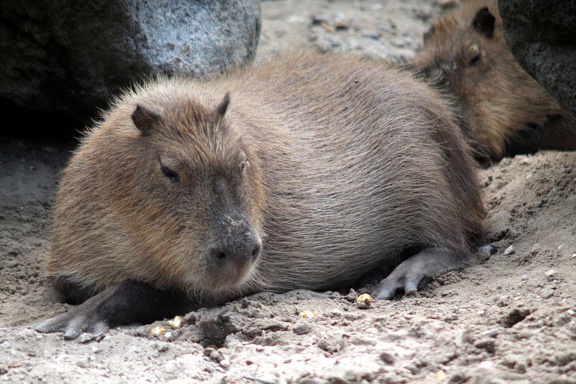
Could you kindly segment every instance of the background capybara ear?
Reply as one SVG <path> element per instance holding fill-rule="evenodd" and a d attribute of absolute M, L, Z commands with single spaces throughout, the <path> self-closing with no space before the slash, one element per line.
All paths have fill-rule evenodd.
<path fill-rule="evenodd" d="M 149 135 L 153 131 L 155 127 L 162 119 L 160 115 L 138 104 L 135 110 L 131 116 L 132 120 L 137 128 L 142 132 L 142 135 Z"/>
<path fill-rule="evenodd" d="M 476 14 L 472 23 L 472 27 L 478 32 L 490 39 L 493 35 L 495 27 L 495 18 L 490 12 L 487 7 L 482 7 Z"/>
<path fill-rule="evenodd" d="M 230 103 L 230 92 L 227 92 L 224 97 L 224 98 L 221 102 L 216 108 L 216 112 L 222 117 L 223 117 Z"/>

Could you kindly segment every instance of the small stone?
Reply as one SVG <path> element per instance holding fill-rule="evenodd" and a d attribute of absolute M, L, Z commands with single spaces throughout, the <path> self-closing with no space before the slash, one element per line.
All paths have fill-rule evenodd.
<path fill-rule="evenodd" d="M 547 271 L 546 270 L 545 275 L 548 279 L 549 280 L 553 280 L 555 276 L 557 270 L 551 269 Z"/>
<path fill-rule="evenodd" d="M 494 363 L 490 361 L 482 361 L 479 365 L 480 368 L 484 368 L 488 369 L 493 367 Z"/>
<path fill-rule="evenodd" d="M 311 331 L 311 327 L 308 323 L 302 322 L 300 322 L 293 328 L 293 332 L 298 335 L 303 335 L 308 333 Z"/>
<path fill-rule="evenodd" d="M 521 280 L 526 281 L 528 279 L 528 275 L 524 274 L 521 276 Z"/>
<path fill-rule="evenodd" d="M 486 245 L 479 247 L 479 251 L 483 254 L 488 255 L 492 255 L 498 252 L 497 248 L 493 246 L 488 244 L 489 245 Z"/>
<path fill-rule="evenodd" d="M 510 245 L 504 252 L 505 255 L 511 255 L 515 253 L 515 247 L 512 245 Z"/>
<path fill-rule="evenodd" d="M 94 334 L 92 333 L 82 333 L 76 340 L 80 343 L 86 344 L 95 341 L 97 342 L 103 339 L 104 335 L 103 333 Z"/>
<path fill-rule="evenodd" d="M 489 330 L 482 333 L 483 335 L 494 338 L 498 336 L 500 332 L 499 331 L 498 329 L 491 329 L 493 330 Z"/>
<path fill-rule="evenodd" d="M 436 372 L 435 377 L 438 382 L 443 382 L 447 377 L 446 373 L 444 371 L 440 370 L 441 371 Z"/>
<path fill-rule="evenodd" d="M 514 367 L 515 372 L 519 374 L 524 374 L 527 372 L 527 368 L 525 363 L 520 361 L 516 363 Z"/>
<path fill-rule="evenodd" d="M 487 352 L 492 355 L 495 353 L 495 344 L 494 340 L 490 338 L 491 339 L 484 339 L 479 341 L 474 344 L 475 347 L 479 349 L 483 349 Z"/>
<path fill-rule="evenodd" d="M 395 358 L 391 353 L 387 352 L 382 352 L 379 357 L 385 363 L 389 365 L 391 365 L 394 363 L 395 359 Z"/>

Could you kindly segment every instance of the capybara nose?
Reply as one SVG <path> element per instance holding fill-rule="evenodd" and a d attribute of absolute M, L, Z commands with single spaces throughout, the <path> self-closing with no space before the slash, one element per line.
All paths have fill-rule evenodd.
<path fill-rule="evenodd" d="M 232 244 L 228 245 L 224 244 L 212 248 L 210 252 L 210 256 L 217 265 L 222 267 L 231 264 L 252 264 L 258 257 L 261 250 L 261 245 L 260 241 L 255 239 L 255 240 L 246 244 Z"/>

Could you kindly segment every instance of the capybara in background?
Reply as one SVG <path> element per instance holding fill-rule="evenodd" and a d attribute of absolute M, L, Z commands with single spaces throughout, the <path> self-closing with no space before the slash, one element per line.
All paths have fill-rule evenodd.
<path fill-rule="evenodd" d="M 511 53 L 504 37 L 496 0 L 469 1 L 464 2 L 458 9 L 447 14 L 434 24 L 424 37 L 424 48 L 416 54 L 413 64 L 418 71 L 439 88 L 452 103 L 453 110 L 477 160 L 484 166 L 503 157 L 536 152 L 541 149 L 564 150 L 576 150 L 576 118 L 567 110 L 519 65 Z"/>
<path fill-rule="evenodd" d="M 84 331 L 99 332 L 111 326 L 133 322 L 149 322 L 258 291 L 317 290 L 346 286 L 373 268 L 396 268 L 375 290 L 379 298 L 393 298 L 397 289 L 414 293 L 422 281 L 467 265 L 472 239 L 480 234 L 484 210 L 474 162 L 448 107 L 434 89 L 385 63 L 363 61 L 352 56 L 293 53 L 210 82 L 179 79 L 156 79 L 119 97 L 99 124 L 87 133 L 64 172 L 56 201 L 52 242 L 46 265 L 48 274 L 68 302 L 84 303 L 64 314 L 35 326 L 41 332 L 65 331 L 65 338 L 74 338 Z"/>

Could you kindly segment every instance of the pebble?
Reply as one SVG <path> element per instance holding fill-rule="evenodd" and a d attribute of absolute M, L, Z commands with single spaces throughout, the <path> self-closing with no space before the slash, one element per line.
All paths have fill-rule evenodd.
<path fill-rule="evenodd" d="M 446 373 L 444 371 L 440 370 L 441 371 L 436 372 L 435 377 L 438 382 L 440 382 L 444 381 L 447 377 Z"/>
<path fill-rule="evenodd" d="M 387 364 L 390 365 L 394 364 L 395 360 L 395 359 L 394 355 L 388 352 L 382 352 L 380 355 L 380 359 Z"/>
<path fill-rule="evenodd" d="M 219 362 L 219 363 L 222 368 L 226 369 L 226 370 L 230 368 L 231 364 L 229 360 L 228 359 L 224 359 Z"/>
<path fill-rule="evenodd" d="M 479 246 L 479 251 L 486 254 L 491 255 L 492 255 L 498 252 L 497 248 L 489 244 L 488 245 L 484 245 L 480 247 Z"/>
<path fill-rule="evenodd" d="M 489 339 L 484 339 L 477 341 L 474 345 L 476 348 L 485 350 L 488 353 L 492 355 L 495 353 L 496 346 L 494 340 L 491 338 L 487 338 Z"/>
<path fill-rule="evenodd" d="M 510 245 L 504 252 L 505 255 L 511 255 L 515 253 L 515 249 L 514 245 Z"/>
<path fill-rule="evenodd" d="M 500 333 L 498 329 L 494 329 L 483 332 L 482 335 L 483 335 L 494 338 L 498 336 L 499 334 Z"/>
<path fill-rule="evenodd" d="M 310 324 L 304 322 L 300 322 L 293 328 L 293 332 L 298 335 L 302 335 L 306 334 L 310 332 L 312 328 L 311 328 Z"/>

